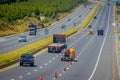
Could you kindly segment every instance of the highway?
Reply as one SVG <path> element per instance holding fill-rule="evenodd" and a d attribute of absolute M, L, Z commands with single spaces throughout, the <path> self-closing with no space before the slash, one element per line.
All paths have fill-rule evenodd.
<path fill-rule="evenodd" d="M 92 29 L 94 33 L 94 35 L 89 35 L 86 33 L 90 30 L 89 28 L 85 28 L 82 32 L 80 31 L 67 39 L 67 43 L 69 47 L 74 47 L 76 55 L 76 61 L 72 63 L 72 66 L 69 65 L 69 62 L 60 61 L 61 56 L 60 55 L 60 54 L 47 53 L 47 51 L 35 58 L 35 62 L 36 66 L 32 67 L 27 66 L 21 67 L 17 67 L 13 69 L 5 71 L 0 73 L 0 76 L 1 80 L 39 80 L 40 76 L 44 77 L 43 78 L 43 80 L 54 80 L 54 76 L 53 76 L 56 71 L 57 75 L 57 79 L 55 80 L 113 80 L 112 73 L 112 54 L 114 49 L 113 46 L 113 29 L 111 24 L 112 18 L 112 13 L 113 13 L 112 9 L 113 9 L 112 5 L 108 6 L 106 3 L 105 5 L 101 6 L 99 10 L 96 15 L 97 16 L 97 20 L 93 19 L 91 23 Z M 100 26 L 104 27 L 104 32 L 105 32 L 104 36 L 97 36 L 97 35 L 96 31 L 99 26 L 100 28 Z M 63 72 L 63 68 L 66 68 L 66 72 Z"/>
<path fill-rule="evenodd" d="M 3 40 L 0 40 L 0 45 L 1 43 L 0 48 L 0 54 L 5 53 L 10 51 L 21 47 L 25 45 L 36 41 L 44 38 L 47 36 L 49 36 L 55 33 L 59 33 L 60 32 L 71 28 L 74 27 L 73 23 L 75 22 L 79 23 L 77 25 L 87 16 L 85 15 L 88 15 L 91 10 L 90 8 L 93 8 L 96 3 L 94 3 L 86 7 L 84 7 L 82 6 L 78 8 L 73 12 L 69 15 L 59 21 L 58 21 L 51 25 L 50 26 L 48 29 L 49 30 L 49 34 L 47 35 L 46 36 L 44 32 L 45 30 L 46 29 L 38 30 L 38 32 L 36 36 L 29 36 L 28 32 L 24 34 L 27 36 L 27 42 L 20 43 L 18 40 L 19 36 L 20 35 L 18 35 L 11 37 L 5 38 L 7 37 L 1 38 Z M 64 29 L 61 29 L 62 24 L 63 25 L 64 25 L 68 26 Z M 69 21 L 67 21 L 69 17 L 70 18 L 72 19 Z M 81 17 L 78 16 L 82 15 L 81 16 Z"/>

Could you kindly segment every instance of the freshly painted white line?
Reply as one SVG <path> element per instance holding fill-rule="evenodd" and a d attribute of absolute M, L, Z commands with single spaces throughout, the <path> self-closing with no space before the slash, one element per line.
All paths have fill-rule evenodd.
<path fill-rule="evenodd" d="M 52 59 L 55 60 L 55 58 Z"/>
<path fill-rule="evenodd" d="M 70 69 L 68 66 L 66 69 Z"/>
<path fill-rule="evenodd" d="M 46 62 L 45 65 L 48 65 Z"/>
<path fill-rule="evenodd" d="M 23 76 L 19 76 L 19 78 L 23 78 Z"/>
<path fill-rule="evenodd" d="M 40 69 L 44 68 L 42 67 L 41 65 Z"/>
<path fill-rule="evenodd" d="M 98 58 L 93 71 L 91 75 L 88 80 L 91 80 L 93 76 L 94 75 L 98 65 L 98 63 L 100 59 L 103 48 L 103 47 L 105 43 L 108 32 L 109 28 L 109 24 L 110 12 L 111 8 L 109 8 L 110 10 L 109 11 L 108 20 L 108 24 L 106 34 L 103 42 L 99 53 Z"/>
<path fill-rule="evenodd" d="M 62 76 L 62 74 L 59 74 L 59 76 Z"/>
<path fill-rule="evenodd" d="M 26 74 L 28 75 L 32 74 L 30 73 L 30 72 Z"/>
<path fill-rule="evenodd" d="M 51 60 L 48 62 L 53 62 Z"/>
<path fill-rule="evenodd" d="M 33 70 L 36 72 L 37 70 L 38 69 Z"/>

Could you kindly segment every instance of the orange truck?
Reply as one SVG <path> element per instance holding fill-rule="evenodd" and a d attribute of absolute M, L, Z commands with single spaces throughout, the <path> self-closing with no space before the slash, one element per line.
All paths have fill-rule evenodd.
<path fill-rule="evenodd" d="M 63 50 L 62 54 L 61 61 L 74 61 L 75 57 L 75 52 L 74 48 L 68 48 L 64 50 Z"/>

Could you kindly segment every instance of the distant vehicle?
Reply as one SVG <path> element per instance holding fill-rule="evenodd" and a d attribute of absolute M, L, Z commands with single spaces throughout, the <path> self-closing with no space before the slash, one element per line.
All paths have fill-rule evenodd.
<path fill-rule="evenodd" d="M 88 28 L 91 28 L 93 26 L 89 25 L 88 24 Z"/>
<path fill-rule="evenodd" d="M 72 19 L 70 18 L 69 17 L 67 21 L 70 21 Z"/>
<path fill-rule="evenodd" d="M 68 49 L 64 49 L 62 53 L 61 61 L 74 61 L 75 57 L 75 53 L 74 48 L 66 48 Z"/>
<path fill-rule="evenodd" d="M 64 34 L 53 34 L 53 43 L 49 45 L 48 46 L 48 53 L 51 53 L 49 52 L 54 53 L 61 53 L 62 50 L 66 48 L 67 48 L 66 39 L 66 35 Z"/>
<path fill-rule="evenodd" d="M 22 66 L 26 64 L 29 64 L 30 66 L 34 66 L 34 58 L 32 54 L 22 54 L 20 58 L 20 66 Z"/>
<path fill-rule="evenodd" d="M 97 19 L 96 15 L 95 17 L 94 15 L 94 19 Z"/>
<path fill-rule="evenodd" d="M 36 35 L 37 31 L 36 25 L 34 24 L 30 24 L 28 25 L 29 31 L 29 35 Z"/>
<path fill-rule="evenodd" d="M 19 42 L 27 42 L 27 39 L 25 35 L 20 35 L 19 38 Z"/>
<path fill-rule="evenodd" d="M 103 36 L 104 35 L 104 31 L 103 28 L 101 28 L 97 30 L 97 35 L 100 36 L 100 35 Z"/>
<path fill-rule="evenodd" d="M 63 24 L 61 27 L 61 29 L 67 28 L 65 27 L 67 26 Z"/>
<path fill-rule="evenodd" d="M 91 6 L 90 9 L 92 9 Z"/>
<path fill-rule="evenodd" d="M 89 30 L 88 33 L 88 35 L 93 35 L 93 31 L 91 30 Z"/>

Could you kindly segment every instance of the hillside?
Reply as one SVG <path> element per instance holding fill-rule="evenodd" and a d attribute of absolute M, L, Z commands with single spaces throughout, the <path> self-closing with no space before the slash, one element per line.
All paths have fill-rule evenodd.
<path fill-rule="evenodd" d="M 51 21 L 55 20 L 59 20 L 59 17 L 64 16 L 66 15 L 62 15 L 60 14 L 64 14 L 68 12 L 75 7 L 80 4 L 83 0 L 73 0 L 75 1 L 71 0 L 26 0 L 22 2 L 21 1 L 17 1 L 15 0 L 15 2 L 0 4 L 0 36 L 2 36 L 12 34 L 19 33 L 23 32 L 27 30 L 27 25 L 30 23 L 40 24 L 44 24 L 46 26 L 43 26 L 39 25 L 38 27 L 40 28 L 48 26 L 51 22 Z M 41 20 L 41 16 L 42 16 L 46 19 L 42 20 Z M 0 0 L 0 1 L 4 1 L 5 0 Z"/>

